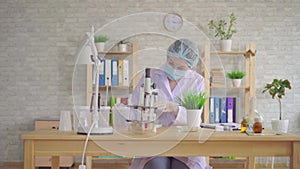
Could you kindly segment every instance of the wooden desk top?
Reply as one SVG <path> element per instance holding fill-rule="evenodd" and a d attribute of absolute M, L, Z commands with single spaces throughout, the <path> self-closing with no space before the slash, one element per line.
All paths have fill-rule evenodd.
<path fill-rule="evenodd" d="M 255 141 L 300 141 L 300 135 L 295 135 L 283 133 L 279 133 L 274 131 L 268 130 L 264 130 L 262 134 L 260 135 L 249 136 L 245 133 L 241 133 L 238 131 L 215 131 L 211 129 L 199 129 L 198 132 L 179 132 L 177 127 L 164 127 L 159 129 L 157 134 L 136 135 L 126 132 L 120 133 L 116 132 L 112 135 L 94 135 L 90 136 L 90 140 L 109 141 L 115 140 L 130 141 L 145 140 L 152 141 L 156 140 L 165 141 L 171 141 L 179 139 L 183 141 L 199 141 L 199 139 L 204 139 L 209 137 L 209 141 Z M 28 139 L 35 140 L 85 140 L 86 135 L 79 135 L 71 131 L 70 132 L 54 130 L 40 130 L 38 131 L 34 131 L 21 135 L 21 139 L 26 140 Z"/>

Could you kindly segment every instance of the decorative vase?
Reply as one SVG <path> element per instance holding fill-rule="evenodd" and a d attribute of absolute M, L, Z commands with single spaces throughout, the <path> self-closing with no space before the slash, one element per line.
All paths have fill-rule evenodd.
<path fill-rule="evenodd" d="M 200 128 L 201 120 L 201 116 L 203 108 L 203 107 L 200 109 L 191 110 L 193 109 L 187 109 L 187 125 L 189 128 L 190 126 L 192 130 L 197 129 L 199 126 Z"/>
<path fill-rule="evenodd" d="M 119 47 L 119 51 L 124 52 L 128 51 L 127 50 L 127 44 L 120 44 L 118 45 Z"/>
<path fill-rule="evenodd" d="M 242 84 L 241 83 L 242 79 L 232 79 L 233 86 L 238 87 Z"/>
<path fill-rule="evenodd" d="M 281 132 L 286 133 L 287 133 L 288 130 L 289 120 L 273 120 L 271 121 L 272 129 L 273 130 Z"/>
<path fill-rule="evenodd" d="M 103 52 L 105 48 L 105 42 L 99 42 L 95 43 L 95 44 L 98 52 Z"/>
<path fill-rule="evenodd" d="M 232 41 L 231 39 L 227 40 L 222 40 L 220 41 L 221 47 L 221 51 L 227 52 L 231 51 Z"/>

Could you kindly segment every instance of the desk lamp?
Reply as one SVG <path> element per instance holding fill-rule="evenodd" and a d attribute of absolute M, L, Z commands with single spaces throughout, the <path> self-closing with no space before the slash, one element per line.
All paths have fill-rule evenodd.
<path fill-rule="evenodd" d="M 99 96 L 99 72 L 101 59 L 98 54 L 94 41 L 94 35 L 95 35 L 94 31 L 94 27 L 92 25 L 91 32 L 86 33 L 87 37 L 88 37 L 82 48 L 80 53 L 79 54 L 77 62 L 79 64 L 94 64 L 93 74 L 93 78 L 91 79 L 95 79 L 95 92 L 93 102 L 91 108 L 92 106 L 92 123 L 90 127 L 89 131 L 85 128 L 83 126 L 79 126 L 77 133 L 80 134 L 88 134 L 86 135 L 93 134 L 112 134 L 113 130 L 112 127 L 100 127 L 99 124 L 99 120 L 100 118 L 104 118 L 101 113 L 100 117 L 99 114 L 99 108 L 98 104 Z M 100 120 L 103 121 L 105 120 Z"/>

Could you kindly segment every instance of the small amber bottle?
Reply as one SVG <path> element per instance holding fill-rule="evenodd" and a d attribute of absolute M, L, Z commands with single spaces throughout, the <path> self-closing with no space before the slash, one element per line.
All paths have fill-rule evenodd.
<path fill-rule="evenodd" d="M 256 133 L 262 133 L 262 122 L 261 118 L 257 117 L 253 120 L 255 120 L 255 123 L 253 125 L 253 132 Z"/>
<path fill-rule="evenodd" d="M 241 123 L 241 133 L 245 133 L 246 132 L 247 124 L 247 117 L 244 117 Z"/>

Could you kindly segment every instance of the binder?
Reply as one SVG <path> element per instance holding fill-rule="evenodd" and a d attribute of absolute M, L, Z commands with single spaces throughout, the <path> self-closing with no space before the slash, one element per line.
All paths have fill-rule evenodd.
<path fill-rule="evenodd" d="M 237 98 L 232 97 L 228 97 L 227 100 L 227 119 L 228 123 L 234 123 L 236 122 L 235 115 L 235 99 Z"/>
<path fill-rule="evenodd" d="M 209 122 L 211 123 L 215 123 L 215 118 L 214 103 L 214 97 L 210 97 L 209 104 L 210 102 L 210 110 L 209 108 L 210 112 L 209 117 Z"/>
<path fill-rule="evenodd" d="M 123 86 L 124 86 L 128 87 L 129 85 L 129 61 L 127 60 L 123 60 Z"/>
<path fill-rule="evenodd" d="M 118 60 L 111 60 L 111 80 L 112 86 L 118 86 Z"/>
<path fill-rule="evenodd" d="M 220 118 L 221 122 L 222 123 L 227 123 L 227 119 L 226 106 L 226 97 L 222 97 L 221 99 L 220 97 L 220 111 L 221 117 L 220 115 L 221 119 Z"/>
<path fill-rule="evenodd" d="M 216 97 L 214 99 L 214 109 L 215 119 L 215 123 L 220 123 L 220 98 Z"/>
<path fill-rule="evenodd" d="M 119 86 L 123 86 L 123 68 L 122 63 L 123 65 L 123 60 L 118 60 L 118 82 Z"/>
<path fill-rule="evenodd" d="M 111 86 L 111 60 L 110 59 L 106 59 L 105 62 L 105 86 Z"/>
<path fill-rule="evenodd" d="M 100 62 L 99 69 L 99 86 L 105 86 L 105 60 L 101 60 Z"/>

